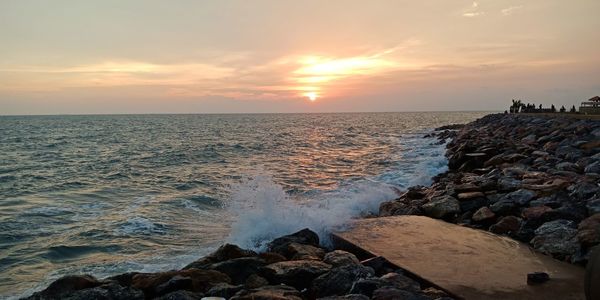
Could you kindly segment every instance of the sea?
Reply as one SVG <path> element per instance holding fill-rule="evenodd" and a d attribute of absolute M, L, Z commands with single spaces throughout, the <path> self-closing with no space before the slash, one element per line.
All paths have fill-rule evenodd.
<path fill-rule="evenodd" d="M 438 126 L 468 122 L 483 116 L 486 112 L 413 112 L 403 113 L 257 114 L 111 115 L 0 116 L 0 298 L 17 298 L 32 294 L 63 275 L 87 273 L 101 278 L 129 271 L 148 272 L 180 268 L 227 242 L 257 250 L 264 249 L 268 240 L 307 227 L 319 233 L 324 244 L 328 243 L 327 232 L 341 230 L 350 219 L 376 213 L 380 202 L 396 198 L 400 191 L 410 186 L 431 184 L 431 177 L 447 170 L 444 144 L 424 136 Z"/>

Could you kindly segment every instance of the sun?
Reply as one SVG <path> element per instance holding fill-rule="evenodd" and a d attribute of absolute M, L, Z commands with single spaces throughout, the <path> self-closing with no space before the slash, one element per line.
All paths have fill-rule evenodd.
<path fill-rule="evenodd" d="M 318 96 L 316 92 L 307 92 L 309 93 L 305 93 L 304 96 L 308 97 L 309 100 L 313 102 L 317 100 Z"/>

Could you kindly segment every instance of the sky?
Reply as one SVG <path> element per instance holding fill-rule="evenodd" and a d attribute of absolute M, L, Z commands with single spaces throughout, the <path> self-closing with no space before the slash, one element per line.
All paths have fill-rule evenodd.
<path fill-rule="evenodd" d="M 443 0 L 380 1 L 328 0 L 217 1 L 107 0 L 100 1 L 32 0 L 1 0 L 0 5 L 0 115 L 25 114 L 196 113 L 319 112 L 505 110 L 513 98 L 546 106 L 551 104 L 571 106 L 600 93 L 600 0 L 485 0 L 475 1 Z"/>

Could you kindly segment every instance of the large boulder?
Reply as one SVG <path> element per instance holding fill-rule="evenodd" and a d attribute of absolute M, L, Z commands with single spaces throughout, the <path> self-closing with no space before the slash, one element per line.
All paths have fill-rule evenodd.
<path fill-rule="evenodd" d="M 384 216 L 403 215 L 420 215 L 421 211 L 418 207 L 410 204 L 402 203 L 404 202 L 394 200 L 394 201 L 381 202 L 379 209 L 379 216 L 386 217 Z"/>
<path fill-rule="evenodd" d="M 259 269 L 267 263 L 262 259 L 258 257 L 241 257 L 237 258 L 228 260 L 210 265 L 209 269 L 215 270 L 227 275 L 231 278 L 233 284 L 244 284 L 248 277 L 254 274 L 258 273 Z"/>
<path fill-rule="evenodd" d="M 115 282 L 110 282 L 105 284 L 92 288 L 75 291 L 57 298 L 63 300 L 87 300 L 91 299 L 102 300 L 144 300 L 144 293 L 141 291 L 131 287 L 124 287 Z"/>
<path fill-rule="evenodd" d="M 424 210 L 425 214 L 431 217 L 440 219 L 443 218 L 451 217 L 456 214 L 460 213 L 460 204 L 458 200 L 453 197 L 447 195 L 434 198 L 429 202 L 423 205 L 422 208 Z"/>
<path fill-rule="evenodd" d="M 502 197 L 501 197 L 499 201 L 511 201 L 521 206 L 527 205 L 530 201 L 536 197 L 536 192 L 530 190 L 524 189 L 520 189 L 513 192 L 506 194 Z"/>
<path fill-rule="evenodd" d="M 572 221 L 561 219 L 559 220 L 551 221 L 545 223 L 535 230 L 535 236 L 530 242 L 535 249 L 543 253 L 550 254 L 558 258 L 564 259 L 573 256 L 580 248 L 576 237 L 577 231 L 575 223 Z"/>
<path fill-rule="evenodd" d="M 289 244 L 294 243 L 309 245 L 317 247 L 319 246 L 319 238 L 317 234 L 309 229 L 305 228 L 295 233 L 277 238 L 268 244 L 269 251 L 281 254 L 285 256 L 287 252 Z"/>
<path fill-rule="evenodd" d="M 266 278 L 272 283 L 280 284 L 281 283 L 301 289 L 309 287 L 311 281 L 322 274 L 326 273 L 331 269 L 331 265 L 325 263 L 320 261 L 310 260 L 296 260 L 294 261 L 284 261 L 268 265 L 262 268 L 261 273 Z"/>
<path fill-rule="evenodd" d="M 325 252 L 322 248 L 317 247 L 310 245 L 306 245 L 293 242 L 289 244 L 285 252 L 286 258 L 293 260 L 307 260 L 305 259 L 320 260 L 324 258 Z"/>
<path fill-rule="evenodd" d="M 472 219 L 474 222 L 479 223 L 487 222 L 492 220 L 495 218 L 495 214 L 490 208 L 486 207 L 482 207 L 479 209 L 473 214 Z"/>
<path fill-rule="evenodd" d="M 507 216 L 502 218 L 498 221 L 498 222 L 490 227 L 489 230 L 490 231 L 497 234 L 507 234 L 516 233 L 521 227 L 521 219 L 517 217 L 513 216 Z"/>
<path fill-rule="evenodd" d="M 328 264 L 332 265 L 334 267 L 338 267 L 346 265 L 350 265 L 361 264 L 357 257 L 353 254 L 349 252 L 341 250 L 335 250 L 326 254 L 325 255 L 323 261 Z"/>
<path fill-rule="evenodd" d="M 237 258 L 245 257 L 249 257 L 256 256 L 256 252 L 250 250 L 246 250 L 241 248 L 236 245 L 229 244 L 225 244 L 220 247 L 214 252 L 198 260 L 193 262 L 185 267 L 183 269 L 189 269 L 193 268 L 200 269 L 205 268 L 210 265 L 215 263 Z"/>
<path fill-rule="evenodd" d="M 600 213 L 594 215 L 587 218 L 578 224 L 578 229 L 577 238 L 582 245 L 589 247 L 596 245 L 600 243 Z"/>
<path fill-rule="evenodd" d="M 101 285 L 102 283 L 92 276 L 88 275 L 68 275 L 60 278 L 51 283 L 47 288 L 39 292 L 35 293 L 27 299 L 58 299 L 63 298 L 67 295 L 80 290 L 94 288 Z"/>

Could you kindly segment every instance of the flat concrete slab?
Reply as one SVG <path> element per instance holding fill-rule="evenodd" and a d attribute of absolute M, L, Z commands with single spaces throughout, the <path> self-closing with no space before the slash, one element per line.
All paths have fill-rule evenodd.
<path fill-rule="evenodd" d="M 584 290 L 584 269 L 535 252 L 526 245 L 506 237 L 421 216 L 395 216 L 389 217 L 364 219 L 356 220 L 347 231 L 335 233 L 336 238 L 340 238 L 375 255 L 384 257 L 394 264 L 427 280 L 460 297 L 467 299 L 585 299 Z M 533 272 L 545 272 L 550 274 L 550 281 L 536 286 L 526 285 L 527 274 Z"/>

